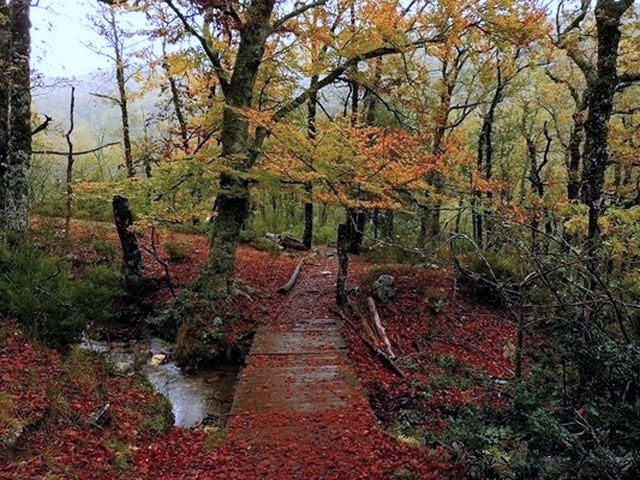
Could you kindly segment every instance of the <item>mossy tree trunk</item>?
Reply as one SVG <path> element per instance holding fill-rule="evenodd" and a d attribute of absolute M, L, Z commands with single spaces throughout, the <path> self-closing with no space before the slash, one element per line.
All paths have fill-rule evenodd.
<path fill-rule="evenodd" d="M 7 193 L 5 182 L 6 173 L 8 168 L 9 127 L 10 99 L 11 94 L 10 85 L 10 70 L 11 58 L 10 54 L 11 44 L 11 26 L 10 22 L 5 20 L 10 18 L 10 8 L 5 0 L 0 0 L 0 19 L 6 21 L 0 21 L 0 230 L 5 226 L 4 215 Z"/>
<path fill-rule="evenodd" d="M 10 232 L 22 232 L 28 227 L 28 185 L 27 176 L 30 164 L 32 144 L 31 116 L 30 65 L 30 0 L 13 0 L 8 7 L 5 2 L 0 3 L 0 10 L 4 14 L 5 20 L 0 36 L 2 47 L 2 60 L 4 64 L 0 104 L 0 113 L 3 117 L 0 126 L 3 132 L 0 136 L 0 191 L 0 227 Z"/>
<path fill-rule="evenodd" d="M 585 123 L 585 141 L 581 190 L 581 200 L 589 209 L 588 237 L 591 249 L 594 250 L 594 240 L 598 235 L 598 222 L 602 208 L 602 194 L 607 166 L 609 162 L 608 143 L 608 127 L 613 108 L 613 100 L 618 84 L 617 66 L 618 52 L 621 34 L 620 28 L 622 15 L 633 5 L 633 0 L 598 0 L 595 10 L 598 48 L 596 75 L 589 98 L 587 119 Z"/>
<path fill-rule="evenodd" d="M 241 110 L 252 105 L 253 91 L 264 52 L 266 40 L 271 31 L 269 22 L 274 6 L 274 0 L 254 0 L 247 10 L 245 25 L 240 35 L 240 42 L 232 76 L 223 90 L 225 95 L 225 108 L 223 114 L 221 138 L 222 147 L 221 158 L 231 170 L 222 174 L 220 180 L 220 189 L 214 205 L 214 216 L 212 223 L 210 249 L 207 267 L 202 279 L 211 293 L 227 293 L 234 269 L 235 253 L 241 229 L 248 216 L 249 208 L 249 193 L 248 182 L 241 176 L 254 164 L 256 152 L 250 146 L 248 120 Z"/>
<path fill-rule="evenodd" d="M 113 205 L 114 220 L 122 248 L 123 258 L 123 273 L 128 283 L 136 282 L 141 277 L 142 269 L 142 259 L 135 234 L 132 229 L 133 223 L 133 218 L 127 198 L 119 195 L 113 197 L 112 207 Z"/>

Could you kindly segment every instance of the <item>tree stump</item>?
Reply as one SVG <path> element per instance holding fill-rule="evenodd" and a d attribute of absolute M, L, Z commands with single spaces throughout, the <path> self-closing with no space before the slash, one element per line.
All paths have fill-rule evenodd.
<path fill-rule="evenodd" d="M 126 278 L 131 279 L 140 277 L 142 269 L 142 259 L 135 234 L 131 229 L 133 222 L 132 212 L 129 207 L 128 199 L 125 196 L 115 195 L 112 204 L 113 206 L 114 220 L 121 244 L 123 256 L 123 271 Z"/>

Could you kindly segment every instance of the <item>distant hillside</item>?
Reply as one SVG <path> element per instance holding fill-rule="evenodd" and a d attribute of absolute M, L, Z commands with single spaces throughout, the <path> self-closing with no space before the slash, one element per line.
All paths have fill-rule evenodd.
<path fill-rule="evenodd" d="M 63 133 L 68 127 L 70 88 L 73 84 L 76 88 L 76 101 L 75 116 L 77 137 L 81 143 L 93 143 L 104 140 L 116 140 L 120 138 L 120 112 L 119 107 L 108 100 L 95 97 L 94 93 L 116 96 L 117 90 L 115 82 L 104 72 L 98 71 L 90 74 L 70 79 L 46 79 L 41 83 L 45 86 L 36 86 L 33 91 L 34 112 L 40 115 L 50 115 L 53 119 L 53 125 L 49 132 L 48 139 L 55 143 L 62 142 L 61 136 L 56 136 L 55 133 Z M 130 101 L 130 110 L 132 134 L 134 138 L 142 131 L 143 119 L 157 112 L 158 94 L 154 92 L 143 97 Z M 139 89 L 134 81 L 129 81 L 128 86 L 132 92 Z"/>

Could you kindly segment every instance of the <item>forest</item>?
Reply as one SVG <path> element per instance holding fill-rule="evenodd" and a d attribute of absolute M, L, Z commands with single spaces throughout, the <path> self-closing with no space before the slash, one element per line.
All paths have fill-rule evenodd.
<path fill-rule="evenodd" d="M 640 478 L 640 6 L 627 0 L 0 0 L 0 480 L 262 479 L 321 480 L 636 480 Z"/>

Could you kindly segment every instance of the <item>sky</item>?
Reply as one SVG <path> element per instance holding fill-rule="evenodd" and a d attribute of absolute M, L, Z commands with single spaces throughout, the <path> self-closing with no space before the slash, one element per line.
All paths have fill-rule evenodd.
<path fill-rule="evenodd" d="M 43 74 L 48 78 L 81 76 L 94 72 L 99 69 L 106 69 L 110 67 L 110 62 L 108 58 L 98 55 L 85 45 L 89 44 L 100 45 L 101 40 L 99 36 L 91 27 L 87 15 L 97 12 L 97 0 L 40 0 L 37 6 L 32 9 L 32 31 L 33 65 L 38 72 Z M 136 27 L 141 27 L 145 21 L 129 14 L 126 18 Z M 547 0 L 548 4 L 554 9 L 558 0 Z"/>
<path fill-rule="evenodd" d="M 86 44 L 100 45 L 101 40 L 99 36 L 91 27 L 86 15 L 97 12 L 97 0 L 40 0 L 37 6 L 32 8 L 32 57 L 33 67 L 48 78 L 82 76 L 110 66 L 110 60 L 90 50 Z"/>

